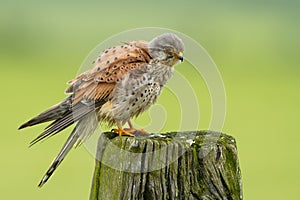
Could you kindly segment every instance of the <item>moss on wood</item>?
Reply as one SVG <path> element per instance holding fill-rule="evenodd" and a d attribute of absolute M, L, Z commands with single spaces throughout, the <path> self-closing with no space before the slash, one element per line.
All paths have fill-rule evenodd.
<path fill-rule="evenodd" d="M 192 132 L 169 133 L 161 135 L 154 134 L 131 137 L 116 137 L 116 135 L 111 133 L 106 133 L 102 134 L 99 140 L 96 164 L 90 198 L 91 199 L 169 199 L 242 199 L 242 191 L 241 174 L 238 162 L 236 143 L 234 137 L 216 132 L 206 131 L 196 131 Z"/>

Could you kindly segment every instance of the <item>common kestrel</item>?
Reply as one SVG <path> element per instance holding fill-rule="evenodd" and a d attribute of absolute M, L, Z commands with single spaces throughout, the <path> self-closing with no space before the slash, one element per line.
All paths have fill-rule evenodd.
<path fill-rule="evenodd" d="M 173 66 L 183 60 L 184 45 L 181 39 L 173 33 L 166 33 L 156 37 L 149 42 L 143 41 L 134 41 L 126 43 L 121 46 L 116 46 L 106 49 L 98 58 L 92 68 L 68 82 L 70 86 L 65 93 L 70 95 L 61 102 L 57 104 L 20 126 L 19 129 L 50 121 L 54 121 L 44 129 L 46 130 L 32 141 L 31 145 L 36 143 L 63 130 L 74 123 L 77 123 L 64 145 L 39 184 L 39 188 L 46 182 L 73 146 L 81 144 L 84 141 L 94 132 L 100 122 L 106 123 L 108 126 L 117 125 L 117 129 L 114 129 L 120 136 L 125 135 L 134 136 L 135 129 L 130 119 L 137 116 L 146 110 L 155 103 L 163 87 L 172 75 L 174 70 Z M 124 129 L 121 127 L 127 122 L 130 127 Z"/>

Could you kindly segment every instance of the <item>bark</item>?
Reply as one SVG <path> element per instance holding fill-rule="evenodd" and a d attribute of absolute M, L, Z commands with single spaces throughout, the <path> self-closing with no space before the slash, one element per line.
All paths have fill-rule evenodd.
<path fill-rule="evenodd" d="M 178 132 L 162 134 L 138 135 L 135 137 L 118 137 L 113 133 L 104 133 L 100 136 L 97 151 L 97 156 L 91 192 L 90 199 L 112 200 L 117 199 L 180 199 L 229 199 L 242 199 L 242 189 L 241 174 L 239 166 L 235 139 L 231 136 L 216 132 L 206 131 L 195 131 L 193 132 Z"/>

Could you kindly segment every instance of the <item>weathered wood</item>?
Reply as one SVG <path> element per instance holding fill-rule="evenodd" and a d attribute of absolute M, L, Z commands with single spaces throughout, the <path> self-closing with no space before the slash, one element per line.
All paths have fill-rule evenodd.
<path fill-rule="evenodd" d="M 111 133 L 105 133 L 100 136 L 99 140 L 96 164 L 91 192 L 90 199 L 112 200 L 117 199 L 206 199 L 226 199 L 231 200 L 242 199 L 242 189 L 241 174 L 238 162 L 236 143 L 233 137 L 220 133 L 208 131 L 198 131 L 196 132 L 166 133 L 161 138 L 160 135 L 154 135 L 131 137 L 117 137 Z"/>

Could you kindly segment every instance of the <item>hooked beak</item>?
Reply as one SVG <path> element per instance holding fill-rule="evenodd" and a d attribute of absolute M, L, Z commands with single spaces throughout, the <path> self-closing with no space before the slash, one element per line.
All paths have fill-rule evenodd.
<path fill-rule="evenodd" d="M 177 57 L 182 63 L 184 59 L 183 56 L 183 52 L 179 52 L 177 55 Z"/>

